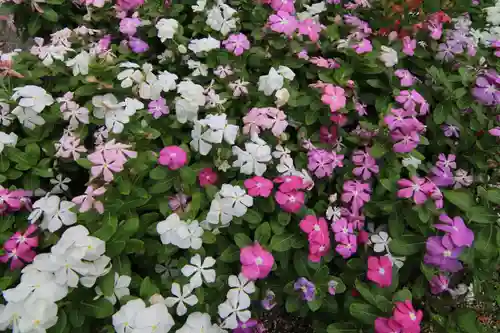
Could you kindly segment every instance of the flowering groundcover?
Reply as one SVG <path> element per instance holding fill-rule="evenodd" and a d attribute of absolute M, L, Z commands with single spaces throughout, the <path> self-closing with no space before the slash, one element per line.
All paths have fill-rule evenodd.
<path fill-rule="evenodd" d="M 476 319 L 476 313 L 461 306 L 475 298 L 499 303 L 498 276 L 500 237 L 498 210 L 500 203 L 499 109 L 500 1 L 252 0 L 146 1 L 142 0 L 8 1 L 0 1 L 1 17 L 25 37 L 34 37 L 32 48 L 0 55 L 0 235 L 2 243 L 0 329 L 16 332 L 60 332 L 177 333 L 264 332 L 259 315 L 276 307 L 309 319 L 315 332 L 420 332 L 423 325 L 430 325 L 440 332 L 488 332 Z"/>

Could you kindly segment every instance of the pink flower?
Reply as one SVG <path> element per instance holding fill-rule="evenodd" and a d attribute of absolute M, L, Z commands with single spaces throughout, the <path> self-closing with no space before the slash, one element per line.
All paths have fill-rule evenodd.
<path fill-rule="evenodd" d="M 420 137 L 419 137 L 418 133 L 413 130 L 403 127 L 404 128 L 397 129 L 390 133 L 392 140 L 396 142 L 393 147 L 393 151 L 399 153 L 405 153 L 413 151 L 418 145 L 420 141 Z"/>
<path fill-rule="evenodd" d="M 305 49 L 301 50 L 301 51 L 297 53 L 297 57 L 300 59 L 307 60 L 309 60 L 309 57 L 306 49 Z"/>
<path fill-rule="evenodd" d="M 301 35 L 307 35 L 311 41 L 315 42 L 319 40 L 319 35 L 321 31 L 323 28 L 321 24 L 317 23 L 313 20 L 313 19 L 309 18 L 298 23 L 298 33 Z M 278 1 L 282 1 L 280 0 L 275 0 Z"/>
<path fill-rule="evenodd" d="M 160 156 L 158 160 L 159 164 L 166 166 L 171 170 L 176 170 L 182 167 L 186 164 L 187 160 L 187 153 L 183 149 L 178 146 L 168 146 L 163 148 L 160 152 Z"/>
<path fill-rule="evenodd" d="M 500 137 L 500 127 L 496 127 L 494 128 L 493 128 L 488 131 L 490 135 L 498 137 Z"/>
<path fill-rule="evenodd" d="M 429 105 L 423 97 L 415 90 L 402 90 L 398 96 L 395 97 L 396 101 L 402 104 L 405 110 L 413 112 L 416 112 L 416 106 L 420 106 L 419 114 L 424 115 L 428 113 L 429 109 Z"/>
<path fill-rule="evenodd" d="M 278 190 L 282 192 L 289 192 L 304 189 L 304 183 L 302 178 L 298 176 L 281 176 L 274 179 L 274 182 L 280 184 Z"/>
<path fill-rule="evenodd" d="M 31 263 L 36 255 L 36 252 L 32 250 L 30 246 L 26 244 L 21 244 L 11 250 L 4 248 L 5 254 L 0 257 L 0 262 L 6 263 L 10 261 L 10 270 L 14 270 L 22 268 L 26 263 Z"/>
<path fill-rule="evenodd" d="M 125 11 L 127 11 L 135 9 L 139 7 L 144 4 L 144 0 L 117 0 L 117 4 L 120 10 Z"/>
<path fill-rule="evenodd" d="M 216 183 L 218 178 L 217 173 L 215 172 L 210 168 L 204 168 L 199 172 L 198 177 L 200 186 L 204 187 L 208 185 L 212 185 Z"/>
<path fill-rule="evenodd" d="M 259 120 L 260 126 L 266 129 L 270 129 L 274 136 L 279 137 L 286 129 L 288 125 L 286 114 L 282 110 L 275 108 L 271 107 L 265 109 L 265 117 L 261 117 Z"/>
<path fill-rule="evenodd" d="M 331 224 L 332 231 L 335 233 L 335 240 L 338 242 L 345 243 L 343 242 L 348 242 L 349 236 L 353 234 L 353 224 L 348 222 L 346 218 L 341 218 Z"/>
<path fill-rule="evenodd" d="M 136 34 L 137 30 L 141 23 L 141 20 L 138 18 L 131 17 L 133 18 L 123 18 L 120 22 L 120 26 L 119 28 L 120 32 L 129 36 L 132 36 Z"/>
<path fill-rule="evenodd" d="M 160 98 L 156 100 L 152 100 L 148 105 L 148 112 L 152 115 L 154 119 L 157 119 L 165 115 L 168 115 L 170 111 L 167 105 L 166 106 L 166 101 L 164 98 L 160 97 Z"/>
<path fill-rule="evenodd" d="M 399 78 L 400 78 L 400 85 L 403 87 L 408 87 L 413 85 L 415 80 L 415 78 L 408 70 L 404 69 L 399 69 L 395 71 L 395 75 Z"/>
<path fill-rule="evenodd" d="M 396 306 L 393 313 L 393 319 L 400 325 L 405 329 L 414 327 L 419 326 L 421 321 L 423 317 L 423 313 L 420 309 L 417 313 L 414 309 L 412 304 L 410 300 L 407 300 L 403 302 L 396 302 Z"/>
<path fill-rule="evenodd" d="M 319 178 L 328 177 L 332 175 L 333 171 L 336 167 L 342 167 L 343 165 L 342 161 L 344 156 L 342 155 L 337 156 L 335 152 L 329 152 L 325 150 L 321 149 L 313 149 L 308 152 L 308 167 L 309 171 L 314 172 L 314 175 Z"/>
<path fill-rule="evenodd" d="M 446 290 L 448 289 L 449 281 L 449 280 L 446 276 L 442 275 L 436 275 L 438 276 L 433 276 L 433 277 L 429 283 L 430 285 L 432 294 L 436 295 L 440 294 Z"/>
<path fill-rule="evenodd" d="M 365 38 L 358 43 L 351 46 L 357 54 L 362 54 L 367 53 L 372 51 L 373 49 L 371 41 Z"/>
<path fill-rule="evenodd" d="M 375 282 L 378 286 L 382 288 L 391 286 L 392 282 L 392 264 L 390 259 L 386 256 L 379 257 L 371 256 L 368 259 L 368 267 L 367 278 L 371 281 Z"/>
<path fill-rule="evenodd" d="M 233 52 L 234 55 L 239 56 L 246 50 L 250 49 L 250 43 L 247 37 L 243 33 L 239 33 L 237 34 L 232 34 L 225 40 L 222 43 L 228 51 Z"/>
<path fill-rule="evenodd" d="M 266 113 L 265 108 L 253 108 L 249 110 L 249 112 L 242 119 L 244 123 L 243 132 L 245 134 L 251 134 L 249 135 L 259 134 L 261 130 L 260 127 L 261 122 L 262 124 L 262 118 Z"/>
<path fill-rule="evenodd" d="M 79 212 L 84 212 L 88 211 L 92 208 L 95 208 L 102 215 L 104 211 L 104 207 L 101 201 L 95 200 L 95 197 L 103 195 L 106 191 L 105 187 L 101 187 L 96 189 L 92 186 L 88 186 L 84 194 L 73 198 L 72 202 L 78 205 L 80 205 Z"/>
<path fill-rule="evenodd" d="M 298 23 L 295 17 L 284 11 L 278 11 L 277 13 L 269 16 L 268 23 L 271 29 L 276 32 L 283 33 L 288 36 L 290 36 L 297 30 Z"/>
<path fill-rule="evenodd" d="M 263 249 L 259 243 L 255 243 L 254 245 L 245 247 L 240 250 L 240 261 L 242 265 L 242 274 L 250 280 L 262 279 L 268 276 L 274 264 L 274 259 L 271 253 Z"/>
<path fill-rule="evenodd" d="M 409 36 L 405 36 L 403 39 L 403 47 L 402 52 L 409 56 L 413 56 L 414 55 L 414 51 L 416 48 L 416 44 L 417 44 L 415 39 L 411 39 Z"/>
<path fill-rule="evenodd" d="M 397 193 L 398 198 L 409 198 L 413 197 L 414 202 L 418 205 L 423 204 L 428 199 L 428 195 L 432 190 L 432 186 L 423 178 L 419 178 L 415 176 L 411 176 L 411 180 L 405 179 L 401 179 L 397 182 L 401 189 Z"/>
<path fill-rule="evenodd" d="M 10 191 L 7 189 L 5 189 L 0 186 L 0 216 L 6 212 L 15 212 L 21 210 L 23 207 L 31 211 L 31 201 L 29 197 L 32 195 L 31 191 L 19 190 Z"/>
<path fill-rule="evenodd" d="M 32 248 L 38 246 L 38 236 L 36 233 L 37 229 L 38 229 L 36 225 L 33 224 L 28 227 L 24 233 L 18 231 L 7 240 L 4 245 L 4 249 L 8 250 L 12 250 L 22 244 L 24 244 Z"/>
<path fill-rule="evenodd" d="M 276 202 L 280 205 L 281 208 L 287 212 L 291 213 L 295 213 L 299 211 L 302 207 L 305 200 L 305 196 L 304 192 L 298 191 L 282 192 L 280 189 L 275 195 Z"/>
<path fill-rule="evenodd" d="M 401 327 L 396 321 L 391 318 L 384 318 L 380 317 L 375 320 L 374 326 L 375 328 L 375 333 L 400 333 L 401 331 Z"/>
<path fill-rule="evenodd" d="M 349 235 L 346 241 L 341 243 L 336 246 L 336 251 L 345 259 L 346 259 L 352 256 L 357 250 L 357 239 L 355 235 Z"/>
<path fill-rule="evenodd" d="M 114 178 L 113 173 L 120 172 L 123 170 L 123 165 L 120 161 L 115 158 L 108 157 L 107 159 L 101 151 L 89 155 L 88 160 L 94 164 L 91 168 L 91 173 L 93 178 L 97 178 L 102 174 L 105 182 L 111 182 Z"/>
<path fill-rule="evenodd" d="M 356 166 L 353 170 L 353 174 L 358 177 L 361 177 L 363 180 L 367 180 L 371 178 L 372 174 L 379 174 L 379 168 L 374 158 L 367 153 L 362 151 L 355 151 L 352 158 L 353 162 Z"/>
<path fill-rule="evenodd" d="M 294 4 L 294 0 L 271 0 L 270 4 L 274 11 L 278 12 L 281 11 L 286 12 L 292 14 L 295 12 Z"/>
<path fill-rule="evenodd" d="M 323 218 L 319 218 L 319 219 L 312 215 L 308 215 L 303 218 L 299 224 L 300 229 L 308 235 L 310 239 L 314 239 L 315 233 L 322 232 L 320 233 L 326 232 L 328 231 L 328 227 L 325 219 Z"/>
<path fill-rule="evenodd" d="M 261 196 L 262 197 L 269 197 L 273 188 L 273 183 L 272 181 L 260 176 L 255 176 L 251 178 L 244 181 L 244 185 L 247 189 L 248 194 L 253 197 Z"/>
<path fill-rule="evenodd" d="M 335 112 L 345 107 L 346 101 L 345 92 L 343 88 L 336 86 L 331 85 L 333 84 L 327 84 L 325 88 L 323 89 L 322 102 L 330 106 L 331 112 Z"/>
<path fill-rule="evenodd" d="M 349 180 L 349 181 L 344 182 L 343 189 L 344 191 L 340 199 L 345 203 L 350 203 L 353 211 L 358 212 L 364 204 L 370 200 L 370 194 L 371 192 L 370 185 L 366 183 L 362 183 L 356 180 L 356 181 Z"/>
<path fill-rule="evenodd" d="M 308 259 L 312 262 L 319 262 L 323 256 L 327 254 L 330 249 L 331 244 L 330 241 L 328 230 L 324 230 L 326 231 L 314 232 L 314 240 L 311 239 L 311 233 L 309 239 L 309 252 Z"/>

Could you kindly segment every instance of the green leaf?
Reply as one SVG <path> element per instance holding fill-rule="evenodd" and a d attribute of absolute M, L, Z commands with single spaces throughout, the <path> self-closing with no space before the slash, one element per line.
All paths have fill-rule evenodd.
<path fill-rule="evenodd" d="M 242 233 L 238 233 L 234 236 L 234 240 L 236 244 L 239 248 L 243 248 L 248 246 L 252 244 L 252 240 L 246 235 Z"/>
<path fill-rule="evenodd" d="M 85 315 L 96 318 L 105 318 L 109 317 L 113 315 L 114 311 L 113 305 L 107 300 L 103 298 L 99 299 L 100 300 L 90 302 L 86 301 L 81 301 L 78 309 L 82 311 Z"/>
<path fill-rule="evenodd" d="M 401 237 L 404 231 L 405 227 L 405 222 L 403 216 L 400 211 L 398 207 L 397 205 L 391 214 L 388 221 L 389 232 L 392 238 L 397 238 Z"/>
<path fill-rule="evenodd" d="M 476 314 L 473 310 L 467 309 L 458 309 L 454 314 L 454 316 L 458 325 L 458 326 L 462 332 L 467 333 L 478 333 Z"/>
<path fill-rule="evenodd" d="M 296 271 L 299 276 L 310 278 L 310 275 L 307 263 L 307 254 L 303 252 L 299 251 L 296 251 L 294 255 L 293 263 Z"/>
<path fill-rule="evenodd" d="M 283 234 L 279 235 L 275 235 L 272 237 L 270 245 L 272 250 L 280 252 L 287 251 L 291 248 L 294 236 L 293 234 Z"/>
<path fill-rule="evenodd" d="M 172 186 L 173 184 L 173 177 L 167 177 L 166 179 L 156 182 L 149 188 L 149 192 L 152 194 L 159 194 L 167 192 Z"/>
<path fill-rule="evenodd" d="M 150 171 L 149 176 L 151 179 L 156 180 L 162 180 L 166 178 L 168 173 L 165 167 L 159 166 Z"/>
<path fill-rule="evenodd" d="M 190 167 L 188 166 L 184 166 L 181 170 L 180 168 L 180 173 L 182 181 L 186 184 L 191 185 L 195 184 L 196 182 L 197 173 Z"/>
<path fill-rule="evenodd" d="M 93 236 L 98 238 L 104 241 L 108 241 L 115 233 L 117 229 L 118 221 L 117 217 L 110 213 L 109 212 L 106 216 L 100 229 L 97 230 L 93 235 Z"/>
<path fill-rule="evenodd" d="M 34 166 L 39 162 L 41 153 L 40 148 L 36 143 L 31 143 L 27 145 L 25 149 L 26 157 L 29 161 L 31 166 Z"/>
<path fill-rule="evenodd" d="M 297 296 L 295 295 L 289 295 L 286 299 L 285 308 L 288 313 L 290 313 L 298 311 L 300 307 L 301 303 Z"/>
<path fill-rule="evenodd" d="M 462 210 L 464 211 L 468 211 L 469 209 L 475 205 L 475 203 L 471 193 L 466 191 L 460 190 L 443 190 L 444 195 L 446 199 Z"/>
<path fill-rule="evenodd" d="M 355 284 L 356 289 L 366 301 L 375 306 L 377 305 L 377 303 L 375 297 L 370 290 L 369 286 L 361 282 L 360 280 L 356 279 Z"/>
<path fill-rule="evenodd" d="M 319 114 L 318 113 L 317 109 L 309 109 L 305 114 L 305 121 L 306 125 L 311 125 L 315 123 L 318 119 Z"/>
<path fill-rule="evenodd" d="M 243 219 L 249 223 L 254 224 L 258 224 L 262 221 L 263 217 L 260 213 L 255 210 L 249 208 L 243 217 Z"/>
<path fill-rule="evenodd" d="M 393 295 L 393 302 L 403 302 L 406 300 L 412 300 L 412 295 L 410 291 L 406 288 L 400 290 Z"/>
<path fill-rule="evenodd" d="M 57 323 L 46 332 L 51 333 L 64 333 L 67 327 L 68 318 L 65 311 L 63 309 L 59 309 L 57 313 Z"/>
<path fill-rule="evenodd" d="M 323 303 L 322 298 L 316 297 L 313 301 L 307 302 L 307 304 L 309 308 L 312 312 L 314 312 L 318 311 L 321 307 L 322 303 Z"/>
<path fill-rule="evenodd" d="M 378 142 L 374 142 L 376 143 L 371 147 L 370 152 L 370 154 L 372 157 L 377 159 L 383 157 L 387 152 L 387 148 Z"/>
<path fill-rule="evenodd" d="M 256 229 L 254 237 L 255 241 L 259 243 L 260 244 L 266 244 L 269 240 L 271 236 L 271 228 L 268 222 L 265 222 L 262 224 Z"/>
<path fill-rule="evenodd" d="M 425 240 L 422 236 L 414 235 L 404 235 L 399 238 L 392 239 L 392 240 L 389 244 L 390 249 L 394 254 L 407 256 L 412 255 L 421 251 L 425 246 Z"/>
<path fill-rule="evenodd" d="M 288 225 L 291 219 L 291 214 L 283 212 L 280 212 L 278 215 L 278 223 L 283 226 L 284 226 Z"/>
<path fill-rule="evenodd" d="M 76 161 L 77 164 L 86 169 L 90 169 L 92 166 L 92 164 L 88 159 L 82 158 L 78 159 Z"/>
<path fill-rule="evenodd" d="M 351 326 L 351 324 L 343 323 L 334 323 L 336 324 L 332 324 L 327 327 L 327 332 L 330 333 L 359 333 L 359 331 L 358 329 Z"/>
<path fill-rule="evenodd" d="M 144 241 L 143 241 L 139 239 L 130 239 L 126 242 L 125 253 L 129 254 L 134 253 L 136 254 L 145 252 L 144 251 Z"/>
<path fill-rule="evenodd" d="M 471 207 L 467 212 L 466 214 L 469 219 L 477 223 L 482 223 L 487 224 L 491 223 L 493 224 L 495 223 L 497 219 L 497 215 L 492 211 L 485 207 L 481 206 L 474 206 L 476 207 Z"/>
<path fill-rule="evenodd" d="M 486 193 L 486 197 L 488 201 L 492 202 L 498 205 L 500 205 L 500 189 L 496 188 L 492 189 L 488 189 Z"/>
<path fill-rule="evenodd" d="M 144 278 L 140 286 L 140 292 L 139 290 L 140 297 L 144 299 L 148 299 L 153 295 L 159 292 L 158 288 L 156 286 L 151 280 L 149 277 L 145 277 L 147 278 Z"/>
<path fill-rule="evenodd" d="M 379 316 L 378 310 L 372 305 L 356 301 L 349 306 L 349 311 L 351 315 L 365 324 L 372 325 Z"/>
<path fill-rule="evenodd" d="M 139 230 L 140 222 L 139 218 L 137 217 L 132 217 L 128 219 L 124 222 L 124 223 L 120 225 L 118 229 L 113 238 L 113 240 L 127 240 L 132 236 Z"/>
<path fill-rule="evenodd" d="M 229 263 L 231 263 L 239 260 L 240 256 L 240 249 L 233 245 L 231 245 L 225 249 L 221 254 L 219 258 L 222 262 Z"/>
<path fill-rule="evenodd" d="M 57 22 L 58 20 L 58 15 L 56 11 L 51 8 L 47 6 L 42 6 L 43 11 L 42 13 L 42 17 L 51 22 Z"/>
<path fill-rule="evenodd" d="M 33 19 L 29 20 L 28 24 L 27 22 L 28 28 L 28 32 L 30 36 L 35 36 L 40 29 L 42 25 L 42 23 L 38 16 Z M 95 90 L 94 91 L 95 93 Z"/>
<path fill-rule="evenodd" d="M 82 313 L 82 312 L 77 309 L 73 309 L 72 311 L 69 311 L 69 320 L 71 324 L 74 328 L 78 328 L 82 326 L 83 325 L 85 321 L 85 317 Z"/>
<path fill-rule="evenodd" d="M 98 284 L 104 296 L 112 296 L 114 292 L 115 274 L 116 273 L 112 270 L 109 272 L 104 276 L 100 278 Z"/>

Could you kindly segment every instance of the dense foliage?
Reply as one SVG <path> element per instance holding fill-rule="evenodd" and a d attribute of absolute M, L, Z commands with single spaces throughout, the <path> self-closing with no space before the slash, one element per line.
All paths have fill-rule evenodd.
<path fill-rule="evenodd" d="M 98 0 L 66 1 L 61 0 L 1 1 L 0 15 L 24 37 L 34 37 L 32 49 L 3 54 L 0 65 L 0 240 L 3 244 L 0 284 L 4 305 L 0 305 L 0 328 L 21 332 L 210 332 L 264 332 L 259 315 L 276 307 L 307 318 L 316 332 L 419 332 L 424 325 L 440 332 L 489 332 L 466 305 L 475 299 L 499 303 L 500 193 L 500 75 L 500 1 L 376 0 L 206 0 L 190 1 Z"/>

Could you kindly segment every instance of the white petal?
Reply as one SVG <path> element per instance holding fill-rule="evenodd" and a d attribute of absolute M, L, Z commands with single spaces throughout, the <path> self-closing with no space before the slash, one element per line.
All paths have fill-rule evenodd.
<path fill-rule="evenodd" d="M 185 265 L 181 270 L 182 274 L 187 277 L 188 277 L 194 274 L 198 269 L 195 267 L 191 265 Z"/>
<path fill-rule="evenodd" d="M 203 282 L 201 277 L 201 273 L 199 271 L 193 275 L 190 280 L 190 283 L 191 287 L 196 288 L 200 287 L 201 286 Z M 214 275 L 215 277 L 215 273 L 214 271 Z"/>

